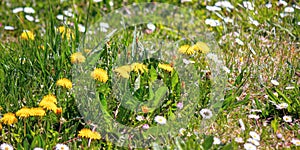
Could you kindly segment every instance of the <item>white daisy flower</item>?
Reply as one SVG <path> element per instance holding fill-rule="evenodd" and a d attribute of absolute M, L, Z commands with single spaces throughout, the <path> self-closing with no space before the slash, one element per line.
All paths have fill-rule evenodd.
<path fill-rule="evenodd" d="M 248 150 L 256 150 L 256 146 L 250 143 L 245 143 L 244 146 L 245 149 Z"/>
<path fill-rule="evenodd" d="M 215 7 L 216 6 L 227 8 L 232 9 L 235 7 L 228 1 L 219 1 L 215 3 Z"/>
<path fill-rule="evenodd" d="M 11 30 L 9 31 L 16 29 L 12 26 L 4 26 L 4 30 Z"/>
<path fill-rule="evenodd" d="M 271 80 L 271 83 L 274 85 L 278 86 L 279 84 L 280 83 L 276 80 Z"/>
<path fill-rule="evenodd" d="M 250 112 L 262 112 L 262 110 L 258 109 L 251 109 Z"/>
<path fill-rule="evenodd" d="M 93 0 L 93 2 L 98 3 L 98 2 L 102 2 L 104 0 Z"/>
<path fill-rule="evenodd" d="M 55 150 L 69 150 L 69 147 L 67 145 L 63 144 L 59 144 L 61 143 L 57 144 L 56 143 Z"/>
<path fill-rule="evenodd" d="M 148 29 L 152 31 L 155 31 L 156 27 L 153 23 L 148 23 L 147 26 Z"/>
<path fill-rule="evenodd" d="M 34 17 L 29 15 L 25 15 L 25 17 L 27 20 L 32 22 L 33 20 L 34 22 Z"/>
<path fill-rule="evenodd" d="M 213 139 L 213 143 L 214 145 L 218 145 L 222 143 L 221 142 L 219 138 L 214 137 Z"/>
<path fill-rule="evenodd" d="M 4 143 L 0 145 L 0 150 L 13 150 L 13 149 L 12 145 L 5 143 Z"/>
<path fill-rule="evenodd" d="M 25 7 L 24 10 L 24 12 L 30 14 L 35 13 L 35 10 L 31 7 Z"/>
<path fill-rule="evenodd" d="M 222 68 L 226 73 L 230 73 L 230 70 L 225 66 L 222 67 Z"/>
<path fill-rule="evenodd" d="M 289 86 L 284 89 L 289 90 L 296 88 L 293 86 Z"/>
<path fill-rule="evenodd" d="M 272 6 L 272 4 L 270 3 L 268 3 L 264 6 L 267 8 L 271 8 Z"/>
<path fill-rule="evenodd" d="M 185 134 L 184 133 L 186 132 L 186 129 L 184 128 L 180 128 L 179 131 L 179 133 L 181 136 Z"/>
<path fill-rule="evenodd" d="M 236 137 L 235 140 L 235 142 L 240 143 L 244 143 L 243 138 L 239 137 Z"/>
<path fill-rule="evenodd" d="M 221 24 L 218 20 L 210 19 L 206 19 L 205 22 L 205 24 L 207 24 L 213 27 L 215 27 L 221 25 Z"/>
<path fill-rule="evenodd" d="M 64 15 L 70 17 L 74 17 L 74 13 L 73 15 L 72 11 L 68 10 L 64 10 L 63 13 Z"/>
<path fill-rule="evenodd" d="M 278 93 L 276 92 L 273 93 L 274 96 L 278 97 Z"/>
<path fill-rule="evenodd" d="M 294 8 L 292 7 L 287 7 L 283 10 L 285 11 L 283 12 L 290 13 L 294 12 Z"/>
<path fill-rule="evenodd" d="M 136 117 L 136 120 L 140 121 L 144 120 L 144 117 L 139 115 Z"/>
<path fill-rule="evenodd" d="M 254 131 L 250 131 L 249 134 L 254 140 L 260 141 L 260 135 L 259 135 L 255 132 Z"/>
<path fill-rule="evenodd" d="M 248 114 L 248 118 L 252 119 L 256 119 L 256 120 L 260 118 L 259 116 L 254 114 L 250 114 L 249 116 Z"/>
<path fill-rule="evenodd" d="M 294 137 L 291 141 L 291 143 L 292 143 L 296 146 L 300 146 L 300 140 L 298 139 L 294 139 Z"/>
<path fill-rule="evenodd" d="M 37 148 L 32 149 L 35 150 L 43 150 L 43 148 L 35 147 Z"/>
<path fill-rule="evenodd" d="M 57 19 L 63 21 L 64 20 L 64 16 L 60 14 L 56 16 Z"/>
<path fill-rule="evenodd" d="M 150 128 L 148 124 L 144 124 L 142 127 L 142 128 L 147 130 L 148 129 Z"/>
<path fill-rule="evenodd" d="M 256 146 L 259 146 L 260 145 L 259 141 L 256 140 L 252 138 L 250 138 L 246 141 L 253 144 Z"/>
<path fill-rule="evenodd" d="M 300 22 L 296 22 L 298 23 L 296 24 L 300 26 Z"/>
<path fill-rule="evenodd" d="M 244 124 L 242 119 L 239 119 L 239 123 L 241 127 L 241 130 L 244 131 L 245 131 L 245 124 Z"/>
<path fill-rule="evenodd" d="M 287 16 L 289 16 L 289 14 L 287 13 L 280 13 L 280 17 L 283 18 Z"/>
<path fill-rule="evenodd" d="M 289 106 L 288 105 L 287 103 L 282 103 L 277 105 L 276 104 L 276 109 L 285 109 Z"/>
<path fill-rule="evenodd" d="M 300 10 L 300 6 L 294 4 L 293 7 Z"/>
<path fill-rule="evenodd" d="M 18 7 L 12 10 L 14 11 L 11 11 L 15 14 L 21 12 L 25 11 L 24 10 L 22 7 Z"/>
<path fill-rule="evenodd" d="M 181 3 L 190 2 L 192 2 L 192 0 L 181 0 Z"/>
<path fill-rule="evenodd" d="M 242 46 L 244 45 L 244 42 L 238 38 L 237 39 L 236 37 L 235 42 Z"/>
<path fill-rule="evenodd" d="M 248 1 L 244 1 L 243 4 L 243 5 L 246 9 L 253 10 L 254 10 L 254 7 L 252 3 Z"/>
<path fill-rule="evenodd" d="M 258 26 L 260 23 L 256 20 L 252 19 L 254 18 L 249 17 L 250 23 L 256 26 Z"/>
<path fill-rule="evenodd" d="M 79 32 L 85 32 L 86 29 L 84 28 L 86 27 L 81 24 L 78 24 L 78 28 Z"/>
<path fill-rule="evenodd" d="M 233 19 L 229 18 L 230 17 L 227 17 L 223 18 L 224 22 L 227 23 L 233 23 Z"/>
<path fill-rule="evenodd" d="M 212 116 L 212 111 L 208 109 L 202 109 L 200 112 L 200 113 L 204 120 L 205 119 L 210 119 Z"/>
<path fill-rule="evenodd" d="M 167 121 L 163 116 L 157 116 L 154 118 L 155 122 L 157 122 L 159 124 L 166 124 L 166 120 Z"/>
<path fill-rule="evenodd" d="M 287 6 L 287 2 L 283 0 L 278 0 L 280 1 L 276 4 L 279 6 L 280 5 Z"/>
<path fill-rule="evenodd" d="M 283 120 L 286 122 L 292 122 L 292 117 L 290 116 L 283 116 Z"/>
<path fill-rule="evenodd" d="M 221 8 L 216 6 L 206 6 L 206 9 L 210 11 L 221 11 Z"/>

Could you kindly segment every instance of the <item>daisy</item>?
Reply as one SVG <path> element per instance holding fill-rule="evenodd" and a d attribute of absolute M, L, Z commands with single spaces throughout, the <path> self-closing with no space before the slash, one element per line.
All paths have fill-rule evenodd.
<path fill-rule="evenodd" d="M 12 10 L 14 11 L 11 11 L 15 14 L 21 12 L 23 12 L 24 9 L 22 7 L 18 7 Z"/>
<path fill-rule="evenodd" d="M 166 120 L 167 121 L 163 116 L 157 116 L 154 118 L 155 122 L 157 122 L 159 124 L 166 124 Z"/>
<path fill-rule="evenodd" d="M 274 85 L 278 86 L 279 84 L 280 83 L 276 80 L 271 80 L 271 83 Z"/>
<path fill-rule="evenodd" d="M 34 17 L 29 15 L 25 15 L 25 17 L 27 20 L 32 22 L 33 20 L 34 22 Z"/>
<path fill-rule="evenodd" d="M 35 150 L 43 150 L 43 148 L 35 147 L 37 148 L 32 149 Z"/>
<path fill-rule="evenodd" d="M 144 117 L 139 115 L 139 116 L 136 117 L 136 120 L 140 121 L 144 120 Z"/>
<path fill-rule="evenodd" d="M 289 106 L 288 105 L 287 103 L 282 103 L 277 105 L 276 104 L 276 109 L 285 109 Z"/>
<path fill-rule="evenodd" d="M 153 30 L 154 32 L 156 28 L 154 24 L 150 23 L 148 23 L 147 26 L 147 28 L 153 32 Z"/>
<path fill-rule="evenodd" d="M 236 37 L 235 42 L 242 46 L 244 45 L 244 42 L 238 38 L 237 39 Z"/>
<path fill-rule="evenodd" d="M 24 10 L 24 12 L 30 14 L 35 13 L 35 10 L 31 7 L 25 7 Z"/>
<path fill-rule="evenodd" d="M 108 76 L 107 71 L 106 71 L 103 69 L 99 68 L 95 68 L 93 72 L 91 72 L 91 77 L 95 78 L 94 79 L 104 83 L 106 83 L 108 79 Z"/>
<path fill-rule="evenodd" d="M 85 26 L 81 25 L 83 24 L 78 24 L 78 31 L 81 32 L 85 32 L 86 29 Z"/>
<path fill-rule="evenodd" d="M 64 20 L 64 16 L 60 14 L 56 16 L 57 19 L 63 21 Z"/>
<path fill-rule="evenodd" d="M 10 31 L 16 29 L 12 26 L 4 26 L 4 30 L 9 30 Z"/>
<path fill-rule="evenodd" d="M 256 146 L 250 143 L 245 143 L 244 146 L 245 149 L 248 150 L 256 150 Z"/>
<path fill-rule="evenodd" d="M 149 125 L 148 124 L 144 124 L 142 127 L 142 128 L 147 130 L 148 128 L 149 130 Z"/>
<path fill-rule="evenodd" d="M 283 12 L 290 13 L 294 12 L 294 8 L 292 7 L 287 7 L 283 10 L 285 11 Z"/>
<path fill-rule="evenodd" d="M 239 123 L 241 127 L 241 130 L 244 131 L 245 131 L 245 124 L 244 124 L 242 119 L 239 119 Z"/>
<path fill-rule="evenodd" d="M 290 141 L 296 146 L 300 146 L 300 140 L 298 139 L 294 139 L 294 138 Z"/>
<path fill-rule="evenodd" d="M 206 9 L 210 11 L 221 11 L 221 8 L 216 6 L 206 6 Z"/>
<path fill-rule="evenodd" d="M 286 6 L 287 4 L 287 2 L 283 0 L 278 0 L 280 1 L 276 4 L 279 6 L 280 5 Z"/>
<path fill-rule="evenodd" d="M 244 142 L 243 139 L 244 138 L 238 137 L 236 139 L 235 137 L 235 142 L 239 143 L 243 143 Z"/>
<path fill-rule="evenodd" d="M 184 128 L 180 128 L 179 131 L 179 135 L 183 136 L 186 131 L 186 129 Z"/>
<path fill-rule="evenodd" d="M 213 143 L 214 145 L 218 145 L 222 143 L 221 142 L 219 138 L 214 137 L 213 139 Z"/>
<path fill-rule="evenodd" d="M 228 1 L 219 1 L 215 3 L 215 6 L 217 6 L 225 8 L 233 9 L 235 7 Z"/>
<path fill-rule="evenodd" d="M 259 146 L 260 145 L 259 141 L 256 140 L 252 138 L 250 138 L 246 141 L 253 144 L 256 146 Z"/>
<path fill-rule="evenodd" d="M 270 3 L 268 3 L 264 6 L 267 8 L 271 8 L 272 6 L 272 4 Z"/>
<path fill-rule="evenodd" d="M 57 145 L 56 143 L 55 150 L 69 150 L 69 147 L 67 145 L 58 143 Z"/>
<path fill-rule="evenodd" d="M 205 119 L 210 119 L 212 116 L 212 111 L 208 109 L 202 109 L 200 112 L 201 116 Z"/>
<path fill-rule="evenodd" d="M 243 4 L 243 5 L 246 9 L 253 10 L 254 10 L 254 7 L 252 3 L 248 1 L 244 1 Z"/>
<path fill-rule="evenodd" d="M 220 26 L 221 24 L 218 20 L 210 19 L 206 19 L 205 22 L 205 24 L 209 25 L 213 27 Z"/>
<path fill-rule="evenodd" d="M 259 141 L 260 139 L 260 135 L 259 135 L 255 132 L 254 131 L 250 131 L 249 135 L 255 140 Z"/>
<path fill-rule="evenodd" d="M 257 115 L 252 114 L 248 115 L 248 118 L 252 119 L 256 119 L 256 120 L 260 118 L 258 115 Z"/>
<path fill-rule="evenodd" d="M 290 116 L 283 116 L 283 119 L 284 121 L 290 123 L 288 122 L 292 122 L 292 117 Z"/>
<path fill-rule="evenodd" d="M 12 145 L 5 143 L 4 143 L 0 145 L 0 149 L 3 150 L 13 150 L 13 149 Z"/>

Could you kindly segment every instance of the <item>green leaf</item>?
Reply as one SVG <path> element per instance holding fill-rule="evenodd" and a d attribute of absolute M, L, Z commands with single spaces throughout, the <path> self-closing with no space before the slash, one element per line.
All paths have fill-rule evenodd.
<path fill-rule="evenodd" d="M 157 78 L 157 73 L 154 67 L 152 65 L 149 72 L 150 78 L 150 82 L 154 82 Z"/>
<path fill-rule="evenodd" d="M 205 138 L 203 144 L 202 145 L 204 149 L 204 150 L 208 150 L 212 147 L 213 143 L 213 136 L 209 136 Z"/>
<path fill-rule="evenodd" d="M 277 119 L 275 117 L 275 119 L 271 121 L 271 126 L 273 129 L 275 133 L 278 129 L 279 123 Z"/>
<path fill-rule="evenodd" d="M 232 143 L 230 143 L 226 145 L 221 149 L 224 150 L 232 150 L 233 148 Z"/>
<path fill-rule="evenodd" d="M 159 87 L 157 91 L 155 93 L 155 97 L 153 103 L 152 103 L 155 108 L 160 102 L 160 101 L 167 92 L 168 88 L 165 86 L 161 86 L 163 87 Z"/>

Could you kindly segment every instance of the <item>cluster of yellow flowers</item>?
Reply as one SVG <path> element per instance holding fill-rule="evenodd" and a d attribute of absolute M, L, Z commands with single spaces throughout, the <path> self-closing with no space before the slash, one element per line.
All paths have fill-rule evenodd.
<path fill-rule="evenodd" d="M 60 114 L 62 110 L 62 108 L 58 108 L 56 104 L 57 104 L 57 100 L 55 96 L 53 94 L 49 94 L 45 96 L 44 96 L 42 100 L 40 101 L 39 106 L 44 108 L 45 109 L 50 110 L 58 114 Z"/>
<path fill-rule="evenodd" d="M 45 116 L 46 113 L 44 109 L 39 107 L 35 108 L 30 108 L 24 107 L 22 108 L 16 112 L 16 116 L 18 116 L 22 118 L 26 118 L 30 116 Z"/>
<path fill-rule="evenodd" d="M 131 70 L 132 71 L 133 71 L 137 73 L 141 73 L 148 72 L 148 69 L 146 65 L 142 63 L 134 63 L 130 65 L 127 65 L 121 66 L 113 70 L 116 72 L 121 76 L 124 78 L 129 78 Z"/>
<path fill-rule="evenodd" d="M 93 139 L 97 140 L 101 139 L 101 136 L 98 132 L 94 131 L 89 130 L 91 129 L 84 128 L 80 131 L 79 132 L 78 136 L 81 137 L 90 139 L 94 140 Z"/>
<path fill-rule="evenodd" d="M 192 55 L 196 53 L 196 52 L 203 53 L 205 54 L 209 52 L 210 50 L 207 44 L 203 42 L 197 42 L 197 43 L 191 46 L 189 45 L 184 45 L 180 47 L 178 51 L 179 51 L 179 53 L 190 55 Z"/>

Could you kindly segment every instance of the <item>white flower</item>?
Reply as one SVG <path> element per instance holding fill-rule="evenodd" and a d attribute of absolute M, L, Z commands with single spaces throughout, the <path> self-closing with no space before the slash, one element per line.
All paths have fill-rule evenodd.
<path fill-rule="evenodd" d="M 59 144 L 61 143 L 57 144 L 56 143 L 55 150 L 69 150 L 69 147 L 67 145 L 63 144 Z"/>
<path fill-rule="evenodd" d="M 235 7 L 228 1 L 219 1 L 215 3 L 215 7 L 216 6 L 227 8 L 232 9 Z"/>
<path fill-rule="evenodd" d="M 200 113 L 204 120 L 205 119 L 210 119 L 212 116 L 212 111 L 208 109 L 202 109 L 200 112 Z"/>
<path fill-rule="evenodd" d="M 300 26 L 300 22 L 296 22 L 298 23 L 296 24 Z"/>
<path fill-rule="evenodd" d="M 4 143 L 0 145 L 0 149 L 3 150 L 13 150 L 13 148 L 10 144 Z"/>
<path fill-rule="evenodd" d="M 245 149 L 248 150 L 256 150 L 256 146 L 250 143 L 245 143 L 244 146 Z"/>
<path fill-rule="evenodd" d="M 283 120 L 286 122 L 292 122 L 292 117 L 290 116 L 283 116 Z"/>
<path fill-rule="evenodd" d="M 222 67 L 222 68 L 226 73 L 230 73 L 230 70 L 225 66 Z"/>
<path fill-rule="evenodd" d="M 258 109 L 251 109 L 250 112 L 262 112 L 262 110 Z"/>
<path fill-rule="evenodd" d="M 93 2 L 98 3 L 98 2 L 102 2 L 104 0 L 93 0 Z"/>
<path fill-rule="evenodd" d="M 207 24 L 213 27 L 219 26 L 221 24 L 218 20 L 210 19 L 206 19 L 205 22 L 205 24 Z"/>
<path fill-rule="evenodd" d="M 239 143 L 243 143 L 243 141 L 244 143 L 243 138 L 239 137 L 236 137 L 235 140 L 235 142 Z"/>
<path fill-rule="evenodd" d="M 159 124 L 166 124 L 166 119 L 162 116 L 157 116 L 154 118 L 155 122 L 157 122 Z"/>
<path fill-rule="evenodd" d="M 142 127 L 142 128 L 147 130 L 148 129 L 150 128 L 148 124 L 144 124 Z"/>
<path fill-rule="evenodd" d="M 33 20 L 34 22 L 34 17 L 33 17 L 29 15 L 25 15 L 25 17 L 27 20 L 32 22 Z"/>
<path fill-rule="evenodd" d="M 154 24 L 150 23 L 148 23 L 147 26 L 147 28 L 151 30 L 152 32 L 155 31 L 156 28 Z"/>
<path fill-rule="evenodd" d="M 238 38 L 237 39 L 236 37 L 235 42 L 242 46 L 244 45 L 244 42 L 242 41 Z"/>
<path fill-rule="evenodd" d="M 214 137 L 213 140 L 214 140 L 213 143 L 214 145 L 218 145 L 222 143 L 221 142 L 219 138 Z"/>
<path fill-rule="evenodd" d="M 260 145 L 259 141 L 256 140 L 252 138 L 250 138 L 246 141 L 253 144 L 256 146 L 259 146 Z"/>
<path fill-rule="evenodd" d="M 278 86 L 279 84 L 280 83 L 276 80 L 271 80 L 271 83 L 274 85 Z"/>
<path fill-rule="evenodd" d="M 32 149 L 35 150 L 43 150 L 43 148 L 35 147 L 37 148 Z"/>
<path fill-rule="evenodd" d="M 253 4 L 252 3 L 248 1 L 244 1 L 243 4 L 243 5 L 246 9 L 253 10 L 254 10 Z"/>
<path fill-rule="evenodd" d="M 276 92 L 273 93 L 274 96 L 278 97 L 278 93 Z"/>
<path fill-rule="evenodd" d="M 250 23 L 256 26 L 260 25 L 259 24 L 259 22 L 258 21 L 253 19 L 250 17 L 249 16 Z"/>
<path fill-rule="evenodd" d="M 233 21 L 234 20 L 228 17 L 226 17 L 222 19 L 225 21 L 223 22 L 228 23 L 232 23 Z"/>
<path fill-rule="evenodd" d="M 74 14 L 69 10 L 65 10 L 64 9 L 63 14 L 69 17 L 74 17 Z"/>
<path fill-rule="evenodd" d="M 289 106 L 288 105 L 287 103 L 282 103 L 278 105 L 276 105 L 276 109 L 285 109 Z"/>
<path fill-rule="evenodd" d="M 206 9 L 210 11 L 220 11 L 222 9 L 220 7 L 214 6 L 206 6 Z"/>
<path fill-rule="evenodd" d="M 300 140 L 298 139 L 294 139 L 294 138 L 290 141 L 296 146 L 300 146 Z"/>
<path fill-rule="evenodd" d="M 144 117 L 139 115 L 139 116 L 136 117 L 136 120 L 140 121 L 144 120 Z"/>
<path fill-rule="evenodd" d="M 260 118 L 258 115 L 257 115 L 252 114 L 248 115 L 248 118 L 252 119 L 256 119 L 256 120 Z"/>
<path fill-rule="evenodd" d="M 241 130 L 244 131 L 245 131 L 245 126 L 242 119 L 239 119 L 239 123 L 241 127 Z"/>
<path fill-rule="evenodd" d="M 271 3 L 267 3 L 265 6 L 268 8 L 271 8 L 272 6 L 272 4 Z"/>
<path fill-rule="evenodd" d="M 15 14 L 23 11 L 24 9 L 22 7 L 18 7 L 12 10 L 14 11 L 11 11 Z"/>
<path fill-rule="evenodd" d="M 296 88 L 293 86 L 289 86 L 284 89 L 289 90 Z"/>
<path fill-rule="evenodd" d="M 181 3 L 190 2 L 192 2 L 192 0 L 181 0 Z"/>
<path fill-rule="evenodd" d="M 184 134 L 186 131 L 186 129 L 184 128 L 180 128 L 179 130 L 179 134 L 181 135 L 185 135 Z"/>
<path fill-rule="evenodd" d="M 13 30 L 16 29 L 12 26 L 4 26 L 4 30 Z"/>
<path fill-rule="evenodd" d="M 286 6 L 287 4 L 288 3 L 283 0 L 279 0 L 278 5 L 277 3 L 278 7 L 280 5 Z"/>
<path fill-rule="evenodd" d="M 280 13 L 280 17 L 283 18 L 287 16 L 289 16 L 289 14 L 287 13 Z"/>
<path fill-rule="evenodd" d="M 300 6 L 294 4 L 293 7 L 300 10 Z"/>
<path fill-rule="evenodd" d="M 24 10 L 24 12 L 30 14 L 35 13 L 35 10 L 31 7 L 25 7 Z"/>
<path fill-rule="evenodd" d="M 260 135 L 259 135 L 255 132 L 254 131 L 250 131 L 249 134 L 253 139 L 259 141 L 260 139 Z"/>
<path fill-rule="evenodd" d="M 79 32 L 85 32 L 85 26 L 81 25 L 83 24 L 78 24 L 78 28 Z"/>
<path fill-rule="evenodd" d="M 283 12 L 290 13 L 294 12 L 294 8 L 292 7 L 287 7 L 283 10 L 285 11 Z"/>

